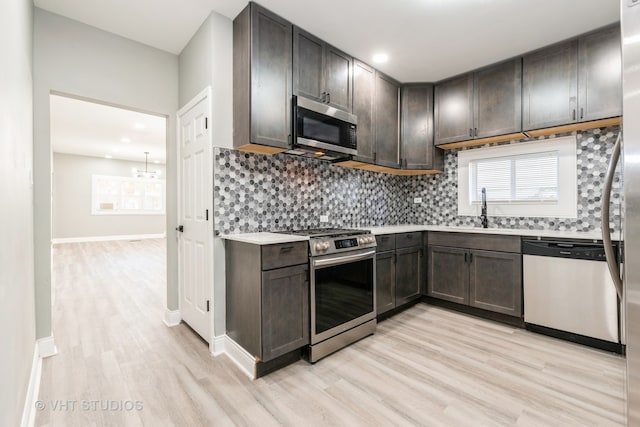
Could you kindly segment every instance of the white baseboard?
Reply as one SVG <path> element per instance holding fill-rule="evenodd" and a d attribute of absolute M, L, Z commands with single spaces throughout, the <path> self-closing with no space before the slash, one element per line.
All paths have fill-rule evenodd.
<path fill-rule="evenodd" d="M 29 381 L 22 414 L 21 427 L 34 427 L 36 412 L 35 404 L 38 398 L 41 378 L 42 366 L 42 357 L 40 356 L 40 352 L 38 342 L 36 342 L 34 346 L 34 350 L 32 363 Z"/>
<path fill-rule="evenodd" d="M 224 346 L 226 335 L 221 335 L 219 336 L 214 336 L 212 341 L 211 342 L 210 347 L 210 351 L 213 356 L 216 357 L 224 353 L 225 349 L 225 344 Z"/>
<path fill-rule="evenodd" d="M 160 233 L 158 234 L 144 234 L 122 235 L 100 236 L 73 237 L 71 238 L 56 238 L 52 239 L 52 244 L 71 243 L 91 242 L 100 241 L 134 240 L 165 238 L 167 233 Z"/>
<path fill-rule="evenodd" d="M 46 358 L 57 354 L 57 347 L 55 346 L 55 342 L 53 334 L 49 337 L 41 338 L 36 341 L 36 345 L 38 349 L 38 353 L 40 358 Z"/>
<path fill-rule="evenodd" d="M 173 310 L 165 309 L 163 320 L 163 321 L 167 327 L 172 327 L 176 326 L 180 324 L 182 319 L 181 316 L 180 310 Z"/>
<path fill-rule="evenodd" d="M 256 377 L 255 372 L 256 361 L 254 357 L 232 339 L 225 335 L 224 338 L 224 352 L 247 376 L 253 380 Z"/>

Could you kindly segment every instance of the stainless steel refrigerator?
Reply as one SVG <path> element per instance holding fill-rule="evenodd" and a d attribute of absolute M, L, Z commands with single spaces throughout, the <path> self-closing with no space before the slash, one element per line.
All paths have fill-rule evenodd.
<path fill-rule="evenodd" d="M 640 0 L 621 0 L 622 51 L 623 57 L 623 115 L 622 138 L 624 193 L 624 261 L 625 269 L 623 282 L 626 319 L 627 391 L 627 425 L 632 426 L 640 426 Z"/>

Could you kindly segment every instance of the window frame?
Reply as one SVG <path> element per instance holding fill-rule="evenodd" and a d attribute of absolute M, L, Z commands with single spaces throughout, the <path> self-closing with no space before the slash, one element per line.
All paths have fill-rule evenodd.
<path fill-rule="evenodd" d="M 487 201 L 488 216 L 517 217 L 577 218 L 578 189 L 577 184 L 577 147 L 575 134 L 564 137 L 513 144 L 458 151 L 458 215 L 465 216 L 476 216 L 480 214 L 481 208 L 481 203 L 477 201 L 472 201 L 472 176 L 470 163 L 484 159 L 531 155 L 539 153 L 558 152 L 558 200 L 529 200 Z"/>
<path fill-rule="evenodd" d="M 93 174 L 91 180 L 92 184 L 91 193 L 91 214 L 100 216 L 103 215 L 166 215 L 166 182 L 164 179 L 152 178 L 141 178 L 124 176 L 110 175 Z M 146 210 L 142 209 L 134 210 L 101 210 L 97 207 L 99 202 L 98 198 L 98 180 L 107 179 L 114 181 L 137 183 L 142 183 L 161 184 L 161 210 Z M 122 198 L 122 193 L 118 196 Z M 139 197 L 145 197 L 143 195 Z"/>

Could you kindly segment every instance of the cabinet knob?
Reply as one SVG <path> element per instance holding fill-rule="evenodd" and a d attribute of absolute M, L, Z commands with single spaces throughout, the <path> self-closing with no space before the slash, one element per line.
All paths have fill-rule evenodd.
<path fill-rule="evenodd" d="M 581 121 L 584 117 L 584 108 L 580 108 L 580 119 Z"/>
<path fill-rule="evenodd" d="M 478 134 L 477 130 L 477 126 L 475 129 L 474 127 L 474 137 L 477 137 L 477 132 Z"/>
<path fill-rule="evenodd" d="M 574 120 L 575 122 L 576 118 L 576 109 L 573 109 L 572 114 L 572 120 Z"/>

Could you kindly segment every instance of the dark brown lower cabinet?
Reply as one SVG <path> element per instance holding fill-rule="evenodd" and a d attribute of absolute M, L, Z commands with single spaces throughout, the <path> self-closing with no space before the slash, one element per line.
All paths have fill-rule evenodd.
<path fill-rule="evenodd" d="M 382 235 L 376 236 L 377 245 L 376 266 L 376 309 L 378 315 L 401 306 L 421 297 L 424 288 L 425 276 L 423 237 L 422 231 L 405 233 Z"/>
<path fill-rule="evenodd" d="M 262 272 L 262 354 L 263 360 L 269 360 L 299 348 L 309 343 L 309 288 L 307 278 L 308 266 L 306 264 Z"/>
<path fill-rule="evenodd" d="M 470 298 L 470 305 L 479 308 L 514 316 L 520 316 L 522 312 L 522 281 L 521 277 L 522 271 L 522 259 L 521 254 L 476 250 L 469 251 L 470 259 L 469 265 L 470 271 L 469 280 Z"/>
<path fill-rule="evenodd" d="M 499 313 L 520 317 L 522 313 L 522 258 L 520 253 L 514 253 L 450 247 L 432 245 L 428 247 L 428 263 L 429 277 L 427 291 L 428 296 Z"/>
<path fill-rule="evenodd" d="M 424 280 L 423 247 L 411 247 L 396 250 L 397 261 L 396 262 L 396 274 L 395 303 L 397 307 L 420 297 L 422 290 Z"/>
<path fill-rule="evenodd" d="M 226 250 L 226 334 L 248 352 L 262 362 L 270 361 L 309 344 L 310 321 L 309 312 L 308 251 L 308 242 L 297 242 L 268 245 L 260 245 L 229 240 L 225 242 Z"/>
<path fill-rule="evenodd" d="M 395 294 L 396 286 L 396 276 L 395 251 L 388 251 L 376 254 L 376 305 L 377 315 L 386 312 L 394 308 L 396 304 L 396 298 Z"/>
<path fill-rule="evenodd" d="M 469 271 L 466 262 L 467 250 L 458 248 L 435 246 L 428 246 L 428 267 L 429 275 L 427 295 L 433 297 L 461 304 L 468 304 L 469 300 Z"/>

